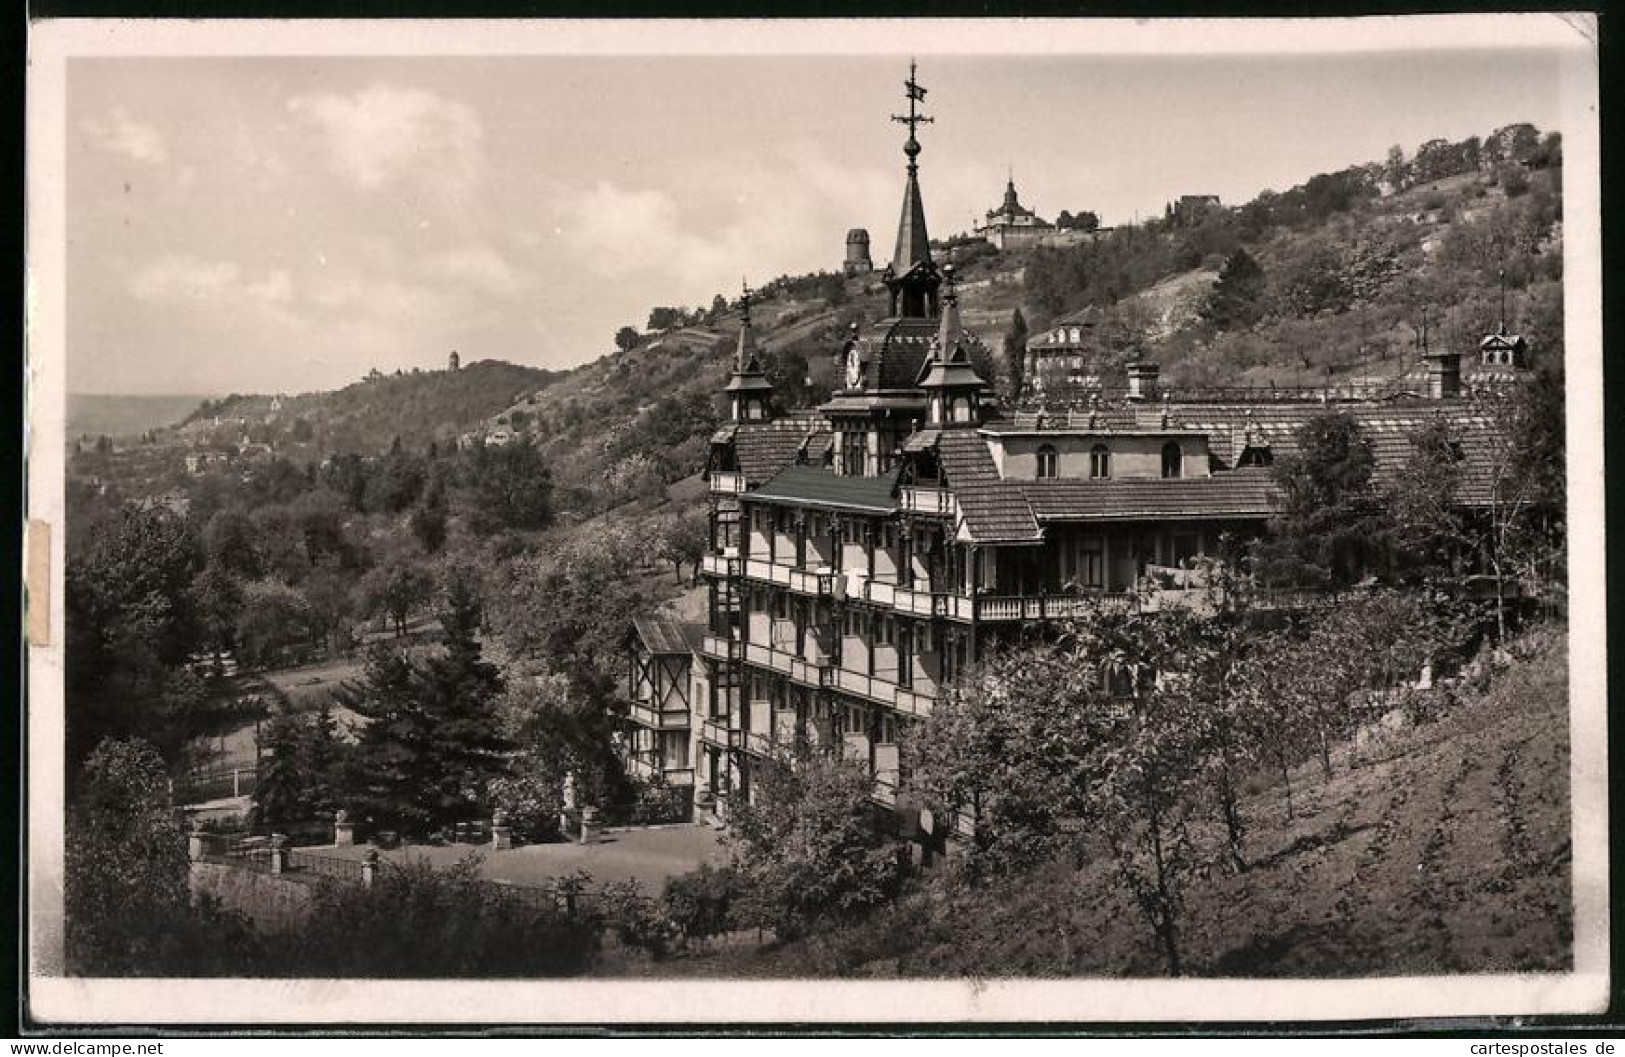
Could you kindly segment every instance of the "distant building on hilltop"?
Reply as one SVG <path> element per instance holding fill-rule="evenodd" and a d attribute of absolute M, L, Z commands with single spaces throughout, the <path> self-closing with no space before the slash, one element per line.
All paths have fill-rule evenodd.
<path fill-rule="evenodd" d="M 985 222 L 975 228 L 975 233 L 1002 251 L 1032 247 L 1053 231 L 1054 226 L 1041 218 L 1033 211 L 1021 205 L 1012 177 L 1008 181 L 1003 201 L 998 208 L 987 212 Z"/>
<path fill-rule="evenodd" d="M 450 352 L 448 359 L 448 371 L 455 372 L 459 370 L 460 366 L 460 357 L 458 351 L 454 350 Z"/>
<path fill-rule="evenodd" d="M 854 228 L 848 231 L 846 238 L 846 248 L 843 269 L 844 274 L 850 276 L 867 274 L 874 269 L 870 253 L 869 234 L 865 228 Z"/>
<path fill-rule="evenodd" d="M 1186 226 L 1199 222 L 1208 211 L 1222 207 L 1220 199 L 1217 195 L 1184 195 L 1168 206 L 1167 217 L 1178 226 Z"/>

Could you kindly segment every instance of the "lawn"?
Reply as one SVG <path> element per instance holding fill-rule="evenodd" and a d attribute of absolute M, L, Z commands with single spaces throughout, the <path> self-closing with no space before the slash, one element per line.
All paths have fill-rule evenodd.
<path fill-rule="evenodd" d="M 520 885 L 545 886 L 555 878 L 582 870 L 591 875 L 591 888 L 606 882 L 636 880 L 651 895 L 659 895 L 667 878 L 695 870 L 703 863 L 719 865 L 726 860 L 726 853 L 716 833 L 709 827 L 692 823 L 642 828 L 610 830 L 586 845 L 564 842 L 529 845 L 502 851 L 471 845 L 412 845 L 380 852 L 380 856 L 395 861 L 424 858 L 438 868 L 446 868 L 474 853 L 482 857 L 481 873 L 491 880 Z M 320 854 L 360 860 L 371 846 L 356 846 L 348 848 L 321 848 Z"/>

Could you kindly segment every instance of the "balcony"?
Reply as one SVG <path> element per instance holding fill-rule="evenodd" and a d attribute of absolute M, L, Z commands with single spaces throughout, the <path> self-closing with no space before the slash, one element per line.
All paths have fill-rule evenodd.
<path fill-rule="evenodd" d="M 702 637 L 701 646 L 702 655 L 719 662 L 730 663 L 739 661 L 741 643 L 737 640 L 729 637 L 712 634 L 707 634 Z"/>
<path fill-rule="evenodd" d="M 1134 596 L 1126 593 L 1102 593 L 1075 595 L 995 596 L 984 595 L 961 600 L 968 603 L 975 620 L 987 622 L 1060 620 L 1081 617 L 1111 607 L 1131 607 L 1134 603 Z"/>
<path fill-rule="evenodd" d="M 738 557 L 720 554 L 707 554 L 702 558 L 701 567 L 703 573 L 720 578 L 734 578 L 739 576 L 741 571 L 741 562 Z"/>
<path fill-rule="evenodd" d="M 710 478 L 710 491 L 714 494 L 741 494 L 747 490 L 744 474 L 740 471 L 711 471 Z"/>
<path fill-rule="evenodd" d="M 952 516 L 957 513 L 957 505 L 951 492 L 943 489 L 906 486 L 899 490 L 899 504 L 902 510 L 918 514 Z"/>
<path fill-rule="evenodd" d="M 631 721 L 643 727 L 660 730 L 688 729 L 691 725 L 691 716 L 688 708 L 656 708 L 650 701 L 632 700 L 629 707 L 629 717 Z"/>
<path fill-rule="evenodd" d="M 727 749 L 737 747 L 739 731 L 730 730 L 727 717 L 709 717 L 702 721 L 700 729 L 700 739 L 717 747 Z"/>
<path fill-rule="evenodd" d="M 791 591 L 816 597 L 828 597 L 833 593 L 836 574 L 828 570 L 819 571 L 807 570 L 772 562 L 761 558 L 751 558 L 744 561 L 744 574 L 746 578 L 787 588 Z"/>

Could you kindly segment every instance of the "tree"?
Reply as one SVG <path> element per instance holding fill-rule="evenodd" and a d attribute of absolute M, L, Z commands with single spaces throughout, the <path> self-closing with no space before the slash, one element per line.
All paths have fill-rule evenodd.
<path fill-rule="evenodd" d="M 438 552 L 446 541 L 448 516 L 444 484 L 437 473 L 430 481 L 424 492 L 420 503 L 411 516 L 410 525 L 413 533 L 425 551 L 431 554 Z"/>
<path fill-rule="evenodd" d="M 1072 653 L 1057 646 L 1036 646 L 1028 650 L 994 653 L 967 681 L 947 692 L 927 719 L 919 737 L 906 742 L 912 788 L 946 824 L 957 817 L 971 832 L 969 865 L 979 874 L 1006 874 L 1041 862 L 1070 845 L 1072 838 L 1064 827 L 1084 813 L 1077 770 L 1109 733 L 1109 722 L 1099 706 L 1103 692 L 1100 664 L 1074 665 Z"/>
<path fill-rule="evenodd" d="M 1451 573 L 1464 531 L 1458 490 L 1461 477 L 1462 451 L 1443 419 L 1434 419 L 1413 432 L 1410 438 L 1412 453 L 1403 471 L 1389 491 L 1386 505 L 1393 526 L 1387 545 L 1390 567 L 1403 579 L 1434 583 Z"/>
<path fill-rule="evenodd" d="M 150 726 L 149 704 L 159 696 L 170 674 L 196 647 L 198 635 L 192 585 L 197 566 L 195 544 L 182 520 L 162 508 L 144 509 L 128 504 L 93 529 L 85 551 L 69 561 L 66 573 L 67 683 L 69 759 L 77 760 L 106 735 L 132 735 Z"/>
<path fill-rule="evenodd" d="M 641 339 L 639 332 L 631 326 L 622 326 L 616 331 L 614 343 L 620 351 L 629 351 L 637 346 Z"/>
<path fill-rule="evenodd" d="M 216 511 L 206 523 L 201 534 L 201 547 L 205 561 L 210 565 L 235 574 L 244 579 L 258 579 L 262 574 L 256 543 L 256 531 L 248 516 L 240 508 L 232 507 Z"/>
<path fill-rule="evenodd" d="M 218 653 L 230 650 L 235 642 L 236 627 L 243 602 L 242 587 L 232 574 L 218 564 L 210 563 L 193 580 L 190 591 L 191 599 L 202 635 L 202 642 Z"/>
<path fill-rule="evenodd" d="M 671 562 L 678 582 L 683 580 L 682 566 L 686 564 L 692 565 L 691 585 L 698 577 L 700 563 L 709 550 L 710 540 L 709 516 L 703 506 L 695 506 L 668 514 L 658 525 L 657 548 L 662 559 Z"/>
<path fill-rule="evenodd" d="M 1297 432 L 1298 454 L 1277 460 L 1271 469 L 1284 497 L 1282 514 L 1271 522 L 1271 536 L 1260 542 L 1255 552 L 1265 582 L 1281 582 L 1304 586 L 1347 587 L 1367 573 L 1378 542 L 1386 536 L 1386 525 L 1370 485 L 1376 458 L 1371 444 L 1357 420 L 1345 412 L 1330 412 L 1309 418 Z"/>
<path fill-rule="evenodd" d="M 387 556 L 383 561 L 365 574 L 357 586 L 358 607 L 365 615 L 386 614 L 393 623 L 397 639 L 403 635 L 408 619 L 433 596 L 434 582 L 426 567 L 410 555 L 397 551 Z"/>
<path fill-rule="evenodd" d="M 1211 293 L 1201 309 L 1201 315 L 1204 320 L 1222 329 L 1253 325 L 1262 315 L 1262 299 L 1266 283 L 1264 272 L 1253 257 L 1243 248 L 1237 248 L 1224 262 Z"/>
<path fill-rule="evenodd" d="M 1025 356 L 1029 328 L 1019 307 L 1014 310 L 1010 326 L 1004 337 L 1004 347 L 1006 396 L 1013 404 L 1021 395 L 1024 382 Z"/>
<path fill-rule="evenodd" d="M 311 642 L 314 636 L 313 621 L 309 602 L 298 589 L 276 580 L 261 580 L 244 585 L 242 593 L 242 604 L 236 624 L 235 637 L 240 655 L 250 666 L 269 666 L 282 660 L 291 647 Z"/>
<path fill-rule="evenodd" d="M 252 963 L 255 946 L 244 922 L 224 914 L 208 899 L 190 899 L 186 837 L 170 805 L 165 765 L 156 750 L 142 740 L 103 740 L 87 757 L 80 771 L 65 833 L 65 955 L 71 973 L 99 976 L 178 976 L 241 971 Z"/>
<path fill-rule="evenodd" d="M 801 934 L 818 923 L 851 920 L 894 898 L 904 880 L 903 858 L 897 841 L 882 827 L 879 813 L 869 800 L 874 785 L 866 767 L 831 753 L 811 751 L 765 760 L 753 773 L 760 793 L 756 802 L 732 804 L 729 840 L 733 847 L 735 867 L 759 898 L 766 920 L 782 940 Z"/>
<path fill-rule="evenodd" d="M 527 530 L 546 528 L 553 519 L 551 473 L 539 450 L 529 437 L 501 446 L 476 446 L 471 451 L 465 474 L 471 492 L 465 518 L 474 531 L 486 534 L 503 528 Z"/>
<path fill-rule="evenodd" d="M 625 633 L 633 618 L 647 611 L 650 600 L 637 572 L 647 550 L 642 542 L 617 529 L 571 540 L 552 555 L 525 556 L 512 561 L 504 580 L 509 587 L 496 601 L 506 646 L 515 655 L 541 661 L 554 670 L 570 671 L 577 667 L 601 669 L 605 674 L 618 675 Z"/>
<path fill-rule="evenodd" d="M 509 742 L 499 734 L 494 706 L 505 684 L 496 667 L 483 659 L 477 635 L 482 618 L 479 601 L 465 585 L 454 584 L 441 608 L 440 619 L 445 639 L 444 650 L 415 655 L 380 647 L 369 654 L 364 681 L 341 692 L 341 702 L 365 718 L 358 749 L 357 783 L 346 791 L 347 797 L 380 825 L 389 824 L 420 833 L 478 816 L 485 809 L 484 794 L 491 779 L 504 772 Z"/>

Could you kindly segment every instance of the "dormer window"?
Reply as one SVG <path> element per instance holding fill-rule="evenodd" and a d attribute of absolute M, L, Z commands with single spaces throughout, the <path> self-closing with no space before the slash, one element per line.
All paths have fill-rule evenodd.
<path fill-rule="evenodd" d="M 1183 455 L 1180 446 L 1173 442 L 1169 442 L 1162 447 L 1162 477 L 1166 479 L 1171 478 L 1178 478 L 1182 476 Z"/>
<path fill-rule="evenodd" d="M 1058 457 L 1056 449 L 1052 445 L 1044 444 L 1037 449 L 1037 469 L 1036 476 L 1040 479 L 1055 479 L 1058 475 Z"/>
<path fill-rule="evenodd" d="M 1110 449 L 1104 444 L 1097 444 L 1092 447 L 1090 454 L 1089 473 L 1091 479 L 1109 479 L 1111 475 L 1110 463 L 1111 459 Z"/>

